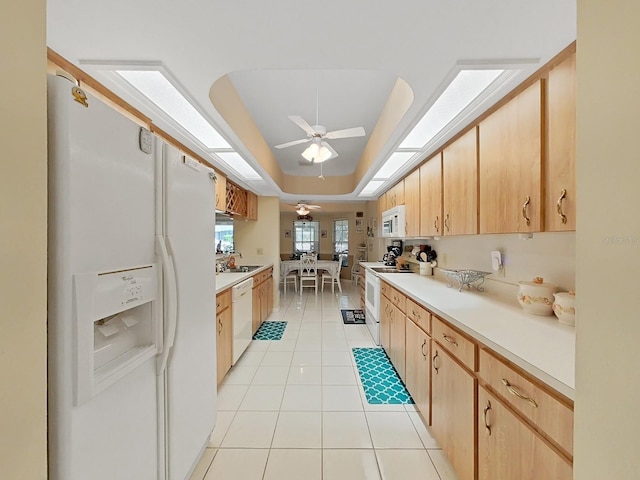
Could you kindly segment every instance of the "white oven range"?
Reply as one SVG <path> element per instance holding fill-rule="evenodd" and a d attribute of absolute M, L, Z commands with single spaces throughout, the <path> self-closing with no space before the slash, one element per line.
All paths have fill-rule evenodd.
<path fill-rule="evenodd" d="M 365 274 L 365 290 L 366 324 L 371 334 L 376 345 L 380 345 L 380 293 L 380 279 L 377 274 L 369 269 L 366 269 Z"/>

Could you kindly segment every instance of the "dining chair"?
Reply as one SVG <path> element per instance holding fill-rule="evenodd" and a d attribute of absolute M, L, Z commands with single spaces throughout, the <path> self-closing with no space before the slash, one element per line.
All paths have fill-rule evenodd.
<path fill-rule="evenodd" d="M 284 292 L 286 295 L 287 283 L 292 282 L 295 290 L 297 293 L 298 289 L 298 277 L 297 272 L 298 271 L 295 270 L 291 271 L 287 274 L 282 277 Z"/>
<path fill-rule="evenodd" d="M 338 260 L 334 261 L 331 270 L 325 270 L 322 275 L 322 292 L 324 291 L 324 287 L 325 283 L 331 283 L 332 293 L 333 294 L 336 283 L 341 294 L 342 290 L 340 280 L 340 276 L 342 261 L 342 256 L 339 256 Z"/>
<path fill-rule="evenodd" d="M 315 293 L 317 296 L 318 287 L 317 264 L 317 257 L 314 255 L 303 255 L 300 260 L 299 279 L 300 277 L 300 293 L 302 296 L 303 288 L 306 287 L 312 287 L 315 289 Z"/>

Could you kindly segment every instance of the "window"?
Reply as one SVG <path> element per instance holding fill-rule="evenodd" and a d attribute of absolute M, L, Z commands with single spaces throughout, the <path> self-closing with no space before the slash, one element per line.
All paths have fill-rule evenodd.
<path fill-rule="evenodd" d="M 333 248 L 335 256 L 348 253 L 348 220 L 345 219 L 341 220 L 334 220 L 333 237 L 334 246 Z M 343 259 L 343 266 L 346 266 L 347 260 L 346 255 Z"/>
<path fill-rule="evenodd" d="M 233 221 L 231 218 L 221 215 L 216 215 L 215 235 L 216 249 L 217 253 L 234 251 Z"/>
<path fill-rule="evenodd" d="M 318 252 L 319 248 L 319 222 L 307 221 L 294 221 L 294 233 L 293 237 L 294 241 L 293 248 L 294 246 L 294 252 Z"/>

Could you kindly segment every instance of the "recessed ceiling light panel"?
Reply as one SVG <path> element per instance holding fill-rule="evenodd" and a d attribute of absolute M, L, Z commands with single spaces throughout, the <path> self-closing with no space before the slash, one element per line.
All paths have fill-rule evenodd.
<path fill-rule="evenodd" d="M 215 152 L 215 155 L 230 169 L 237 173 L 239 177 L 249 180 L 256 180 L 261 178 L 259 174 L 236 152 Z"/>
<path fill-rule="evenodd" d="M 206 147 L 212 149 L 231 147 L 209 122 L 160 70 L 146 69 L 137 70 L 133 69 L 114 70 L 114 71 L 171 118 L 183 129 L 198 140 Z"/>

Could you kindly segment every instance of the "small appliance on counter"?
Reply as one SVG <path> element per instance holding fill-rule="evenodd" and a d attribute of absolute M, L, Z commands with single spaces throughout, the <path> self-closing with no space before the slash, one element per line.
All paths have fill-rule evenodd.
<path fill-rule="evenodd" d="M 388 266 L 396 266 L 396 259 L 401 256 L 402 252 L 402 240 L 395 240 L 394 244 L 387 246 L 387 253 L 383 257 L 383 262 Z"/>

